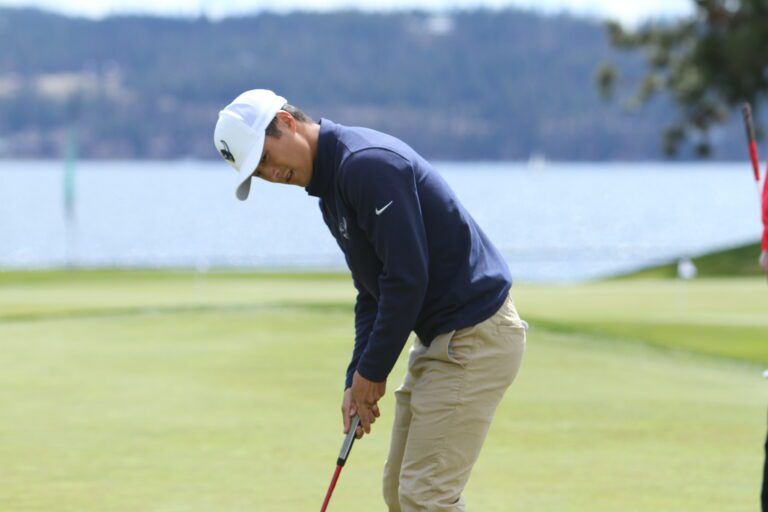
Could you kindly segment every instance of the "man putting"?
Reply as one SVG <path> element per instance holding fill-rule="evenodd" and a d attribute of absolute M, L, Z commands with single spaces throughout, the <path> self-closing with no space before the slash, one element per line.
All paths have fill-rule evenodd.
<path fill-rule="evenodd" d="M 354 414 L 360 415 L 359 438 L 368 433 L 379 414 L 378 402 L 385 393 L 387 378 L 412 331 L 418 334 L 409 356 L 407 377 L 396 393 L 396 410 L 389 453 L 384 469 L 383 492 L 390 511 L 466 511 L 461 494 L 477 459 L 497 407 L 518 372 L 526 342 L 525 323 L 519 318 L 510 296 L 511 276 L 505 261 L 442 178 L 429 163 L 402 141 L 374 130 L 340 125 L 324 119 L 317 123 L 270 90 L 251 90 L 240 95 L 219 114 L 214 134 L 216 149 L 239 173 L 236 195 L 241 200 L 248 198 L 252 177 L 304 187 L 309 195 L 318 197 L 323 218 L 344 254 L 356 289 L 354 351 L 347 371 L 342 410 L 345 433 Z"/>
<path fill-rule="evenodd" d="M 766 174 L 764 186 L 761 199 L 762 199 L 762 211 L 763 233 L 761 243 L 761 252 L 759 258 L 759 263 L 763 271 L 768 275 L 768 170 Z"/>
<path fill-rule="evenodd" d="M 761 253 L 759 259 L 760 266 L 768 278 L 768 171 L 767 169 L 764 186 L 761 198 L 762 210 L 763 233 L 761 243 Z M 768 512 L 768 434 L 764 446 L 764 466 L 763 479 L 761 491 L 761 511 Z M 764 374 L 768 379 L 768 369 Z"/>

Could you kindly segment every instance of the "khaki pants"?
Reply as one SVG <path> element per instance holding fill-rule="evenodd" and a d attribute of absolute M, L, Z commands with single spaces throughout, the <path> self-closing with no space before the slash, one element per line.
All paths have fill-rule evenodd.
<path fill-rule="evenodd" d="M 510 295 L 497 313 L 487 320 L 476 325 L 437 336 L 428 348 L 416 339 L 409 355 L 408 372 L 403 384 L 396 392 L 396 410 L 389 453 L 384 471 L 383 486 L 384 498 L 390 512 L 458 512 L 466 510 L 461 494 L 469 478 L 472 468 L 478 457 L 498 404 L 517 374 L 526 345 L 525 323 L 519 319 Z"/>

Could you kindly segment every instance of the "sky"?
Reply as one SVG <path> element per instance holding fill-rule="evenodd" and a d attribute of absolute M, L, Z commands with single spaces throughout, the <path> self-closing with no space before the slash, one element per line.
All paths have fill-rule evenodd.
<path fill-rule="evenodd" d="M 612 0 L 392 0 L 275 0 L 268 2 L 257 0 L 29 0 L 0 0 L 0 7 L 36 7 L 68 14 L 98 18 L 117 13 L 145 13 L 175 16 L 196 16 L 203 13 L 214 18 L 218 18 L 266 10 L 284 12 L 299 9 L 317 11 L 326 11 L 341 8 L 354 8 L 366 10 L 387 10 L 413 8 L 441 11 L 457 8 L 487 7 L 491 8 L 516 7 L 551 13 L 565 12 L 597 18 L 612 18 L 632 25 L 645 20 L 683 16 L 692 13 L 693 0 L 650 0 L 634 1 Z"/>

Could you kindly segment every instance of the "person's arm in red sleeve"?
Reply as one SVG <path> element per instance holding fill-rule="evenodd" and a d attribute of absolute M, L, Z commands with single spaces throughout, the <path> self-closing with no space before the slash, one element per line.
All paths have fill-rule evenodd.
<path fill-rule="evenodd" d="M 761 253 L 759 261 L 764 272 L 768 273 L 768 177 L 766 175 L 763 189 L 762 200 L 762 211 L 763 233 L 761 247 Z"/>

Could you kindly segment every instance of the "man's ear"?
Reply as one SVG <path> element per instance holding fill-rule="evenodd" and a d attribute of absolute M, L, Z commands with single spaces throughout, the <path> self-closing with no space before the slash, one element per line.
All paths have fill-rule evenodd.
<path fill-rule="evenodd" d="M 295 133 L 297 128 L 297 122 L 293 116 L 289 113 L 281 110 L 276 113 L 279 124 L 283 125 L 287 129 L 292 133 Z"/>

